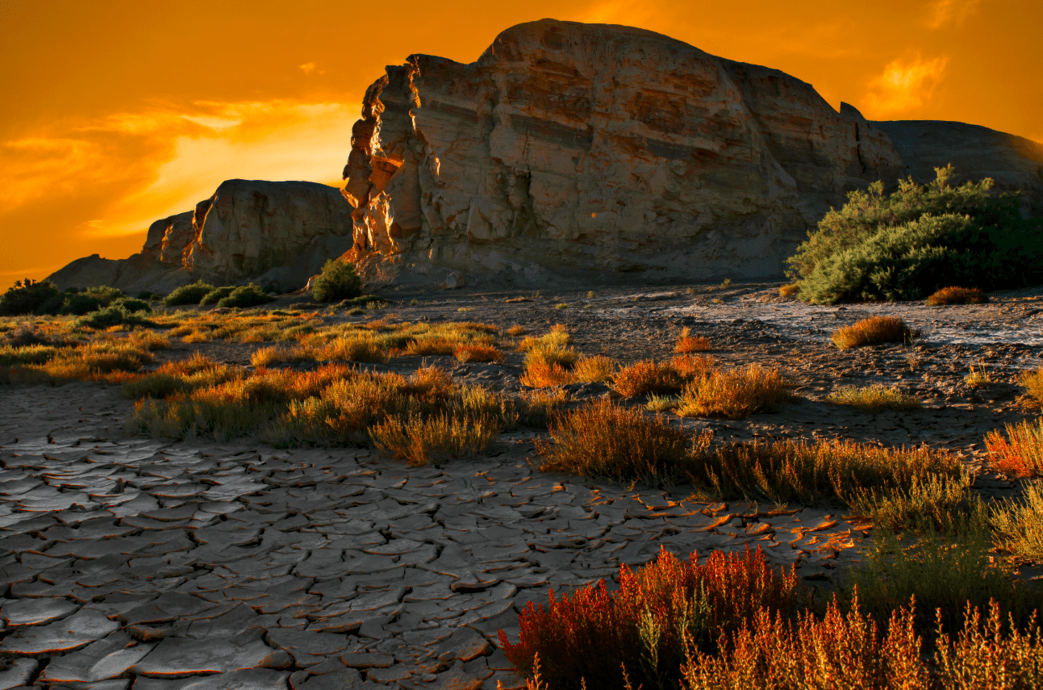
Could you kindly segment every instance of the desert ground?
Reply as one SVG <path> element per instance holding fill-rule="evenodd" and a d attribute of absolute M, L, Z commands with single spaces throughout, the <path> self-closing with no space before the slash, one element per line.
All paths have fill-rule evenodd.
<path fill-rule="evenodd" d="M 370 448 L 272 447 L 251 438 L 172 440 L 128 432 L 125 422 L 135 407 L 116 384 L 78 382 L 0 386 L 0 584 L 3 589 L 0 686 L 153 690 L 404 688 L 524 688 L 499 646 L 498 629 L 517 641 L 519 610 L 556 592 L 618 577 L 620 567 L 645 565 L 663 548 L 683 556 L 761 547 L 772 564 L 792 566 L 807 584 L 824 587 L 840 578 L 873 533 L 871 524 L 832 505 L 807 506 L 712 500 L 688 485 L 629 484 L 541 471 L 536 443 L 548 432 L 524 427 L 502 434 L 485 454 L 415 468 Z M 780 282 L 501 293 L 471 289 L 386 293 L 389 304 L 354 314 L 289 295 L 264 308 L 313 313 L 325 323 L 473 321 L 540 334 L 561 323 L 579 354 L 611 356 L 621 364 L 667 359 L 682 327 L 710 341 L 709 354 L 725 365 L 757 363 L 780 369 L 797 395 L 777 410 L 737 420 L 665 417 L 692 435 L 712 429 L 716 442 L 841 438 L 890 446 L 925 445 L 952 450 L 975 472 L 974 491 L 989 497 L 1017 497 L 1021 484 L 986 467 L 983 439 L 988 432 L 1031 417 L 1019 398 L 1018 374 L 1043 365 L 1043 298 L 1038 291 L 993 294 L 987 304 L 937 307 L 916 303 L 810 306 L 779 295 Z M 403 356 L 360 368 L 407 373 L 425 365 L 441 366 L 457 381 L 478 384 L 508 396 L 522 393 L 523 354 L 506 348 L 504 363 L 460 363 L 451 356 Z M 899 316 L 921 333 L 913 342 L 838 351 L 829 340 L 833 330 L 874 314 Z M 871 413 L 826 400 L 838 388 L 878 383 L 896 387 L 924 403 L 920 410 Z M 252 353 L 272 343 L 186 342 L 173 336 L 148 369 L 201 352 L 216 361 L 250 367 Z M 644 398 L 622 399 L 603 383 L 568 384 L 566 410 L 607 395 L 628 406 L 644 406 Z M 973 388 L 964 382 L 973 366 L 992 382 Z"/>

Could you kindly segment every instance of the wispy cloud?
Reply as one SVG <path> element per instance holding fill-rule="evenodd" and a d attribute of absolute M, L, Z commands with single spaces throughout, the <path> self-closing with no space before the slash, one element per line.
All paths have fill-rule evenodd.
<path fill-rule="evenodd" d="M 313 62 L 309 62 L 298 66 L 304 73 L 309 75 L 316 71 L 318 66 Z"/>
<path fill-rule="evenodd" d="M 975 12 L 982 0 L 935 0 L 932 4 L 926 22 L 928 27 L 936 30 L 950 24 L 958 25 L 962 23 Z"/>
<path fill-rule="evenodd" d="M 948 59 L 944 55 L 927 61 L 917 55 L 909 59 L 897 59 L 887 64 L 882 73 L 872 78 L 868 84 L 865 101 L 873 116 L 885 116 L 903 113 L 916 109 L 930 100 L 934 89 L 943 78 Z"/>

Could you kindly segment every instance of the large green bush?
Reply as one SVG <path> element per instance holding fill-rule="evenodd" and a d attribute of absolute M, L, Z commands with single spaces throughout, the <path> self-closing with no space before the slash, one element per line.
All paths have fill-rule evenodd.
<path fill-rule="evenodd" d="M 951 166 L 936 169 L 936 181 L 922 187 L 910 179 L 900 182 L 898 190 L 887 196 L 880 181 L 871 185 L 867 191 L 850 192 L 847 203 L 840 211 L 831 210 L 789 261 L 793 274 L 801 279 L 800 299 L 815 303 L 833 303 L 841 301 L 920 299 L 947 285 L 966 285 L 988 290 L 1018 287 L 1043 281 L 1043 231 L 1040 220 L 1023 220 L 1020 215 L 1020 200 L 1016 195 L 992 196 L 992 179 L 952 187 L 949 183 L 954 172 Z"/>
<path fill-rule="evenodd" d="M 260 286 L 252 283 L 247 285 L 237 287 L 226 296 L 220 299 L 217 303 L 218 307 L 230 307 L 245 308 L 262 305 L 270 302 L 275 299 L 264 292 Z"/>
<path fill-rule="evenodd" d="M 30 314 L 56 313 L 60 310 L 63 300 L 63 294 L 51 283 L 47 281 L 38 282 L 28 278 L 23 281 L 18 281 L 0 297 L 0 316 L 12 316 Z"/>
<path fill-rule="evenodd" d="M 357 297 L 362 294 L 362 279 L 355 273 L 354 265 L 349 262 L 340 260 L 328 260 L 324 266 L 321 274 L 315 280 L 312 287 L 314 299 L 320 302 L 332 302 Z"/>
<path fill-rule="evenodd" d="M 199 304 L 204 305 L 216 304 L 226 297 L 227 297 L 236 289 L 235 286 L 222 286 L 214 289 L 205 295 L 199 303 Z"/>
<path fill-rule="evenodd" d="M 61 310 L 62 314 L 84 315 L 107 307 L 117 300 L 123 297 L 123 293 L 118 289 L 106 286 L 100 286 L 69 294 L 66 298 Z"/>
<path fill-rule="evenodd" d="M 195 283 L 177 288 L 166 297 L 163 301 L 164 305 L 171 306 L 198 305 L 205 296 L 215 289 L 213 285 L 208 284 L 200 280 Z"/>

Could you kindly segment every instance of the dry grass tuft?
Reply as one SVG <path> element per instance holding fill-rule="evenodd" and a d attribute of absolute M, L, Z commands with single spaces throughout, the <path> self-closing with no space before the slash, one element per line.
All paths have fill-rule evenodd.
<path fill-rule="evenodd" d="M 370 434 L 376 447 L 413 466 L 422 466 L 427 464 L 482 453 L 499 433 L 499 427 L 491 417 L 452 417 L 445 413 L 426 418 L 417 416 L 406 419 L 391 417 L 371 429 Z"/>
<path fill-rule="evenodd" d="M 705 337 L 699 336 L 691 336 L 689 328 L 683 328 L 674 346 L 673 353 L 686 354 L 706 351 L 710 349 L 710 343 Z"/>
<path fill-rule="evenodd" d="M 606 383 L 611 380 L 617 367 L 616 362 L 610 357 L 598 355 L 589 357 L 580 357 L 576 362 L 572 370 L 576 381 L 587 383 Z"/>
<path fill-rule="evenodd" d="M 1009 500 L 1002 503 L 994 510 L 991 518 L 995 542 L 998 547 L 1006 551 L 1019 560 L 1037 563 L 1043 560 L 1043 486 L 1038 482 L 1033 482 L 1026 485 L 1022 497 L 1018 500 Z"/>
<path fill-rule="evenodd" d="M 1016 425 L 1006 424 L 1006 437 L 996 429 L 986 435 L 985 442 L 990 466 L 1003 473 L 1020 477 L 1043 477 L 1043 419 L 1038 419 L 1035 425 L 1025 420 Z"/>
<path fill-rule="evenodd" d="M 512 337 L 517 337 L 525 335 L 529 332 L 528 329 L 520 325 L 514 325 L 507 329 L 506 334 Z"/>
<path fill-rule="evenodd" d="M 838 389 L 826 398 L 831 402 L 842 405 L 852 406 L 871 413 L 878 413 L 885 410 L 902 411 L 910 411 L 922 408 L 922 403 L 914 397 L 905 394 L 895 387 L 889 388 L 880 383 L 866 387 L 843 387 Z"/>
<path fill-rule="evenodd" d="M 800 283 L 792 283 L 779 287 L 779 296 L 785 297 L 796 296 L 800 289 Z"/>
<path fill-rule="evenodd" d="M 587 476 L 607 477 L 618 480 L 647 479 L 668 479 L 677 475 L 679 468 L 685 457 L 686 436 L 682 430 L 672 427 L 660 417 L 649 418 L 639 410 L 625 408 L 602 399 L 565 414 L 550 428 L 553 443 L 537 441 L 537 452 L 546 458 L 540 468 L 545 471 L 560 471 Z"/>
<path fill-rule="evenodd" d="M 978 304 L 988 302 L 988 295 L 980 289 L 974 288 L 949 287 L 938 290 L 927 298 L 926 304 L 930 306 L 962 304 Z"/>
<path fill-rule="evenodd" d="M 784 402 L 792 398 L 791 387 L 777 370 L 763 367 L 757 364 L 752 364 L 727 371 L 715 370 L 705 376 L 693 379 L 683 390 L 677 412 L 681 416 L 721 417 L 731 419 L 740 419 L 757 412 L 774 411 Z"/>
<path fill-rule="evenodd" d="M 539 359 L 527 363 L 524 371 L 519 378 L 519 382 L 523 385 L 535 388 L 541 388 L 554 387 L 572 383 L 576 380 L 573 372 L 558 364 Z"/>
<path fill-rule="evenodd" d="M 972 389 L 978 389 L 989 385 L 993 383 L 992 377 L 986 369 L 983 361 L 979 360 L 977 369 L 971 365 L 969 374 L 964 379 L 965 385 Z"/>
<path fill-rule="evenodd" d="M 619 394 L 628 397 L 651 394 L 673 394 L 679 392 L 685 385 L 684 377 L 671 365 L 660 365 L 651 360 L 645 360 L 623 368 L 614 376 L 612 387 Z"/>
<path fill-rule="evenodd" d="M 673 357 L 670 364 L 680 375 L 686 379 L 690 379 L 708 376 L 716 367 L 716 361 L 714 357 L 707 355 L 702 355 L 682 354 Z"/>
<path fill-rule="evenodd" d="M 1026 388 L 1027 400 L 1031 406 L 1038 408 L 1043 406 L 1043 368 L 1023 372 L 1019 377 L 1019 384 Z"/>
<path fill-rule="evenodd" d="M 457 360 L 461 362 L 491 362 L 498 363 L 503 362 L 505 358 L 504 353 L 495 346 L 491 345 L 477 343 L 458 346 L 453 353 Z"/>
<path fill-rule="evenodd" d="M 917 336 L 917 332 L 912 331 L 900 317 L 872 317 L 861 320 L 850 326 L 840 328 L 832 334 L 832 341 L 839 350 L 888 343 L 902 343 L 910 341 Z"/>

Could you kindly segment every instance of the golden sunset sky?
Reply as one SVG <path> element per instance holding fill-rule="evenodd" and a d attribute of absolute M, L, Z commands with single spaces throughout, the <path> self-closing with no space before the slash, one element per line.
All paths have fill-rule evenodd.
<path fill-rule="evenodd" d="M 1043 70 L 1038 69 L 1043 2 L 1024 0 L 880 0 L 870 3 L 811 0 L 722 2 L 718 0 L 530 0 L 521 4 L 468 0 L 369 2 L 178 0 L 162 3 L 121 0 L 0 0 L 0 290 L 25 277 L 41 279 L 73 259 L 95 253 L 121 259 L 139 250 L 151 221 L 192 208 L 226 179 L 309 180 L 336 185 L 350 148 L 350 133 L 365 87 L 411 53 L 435 54 L 463 62 L 474 61 L 501 30 L 515 24 L 544 18 L 632 25 L 667 34 L 718 56 L 775 67 L 812 84 L 833 107 L 848 101 L 870 119 L 944 119 L 973 123 L 1043 141 Z"/>

